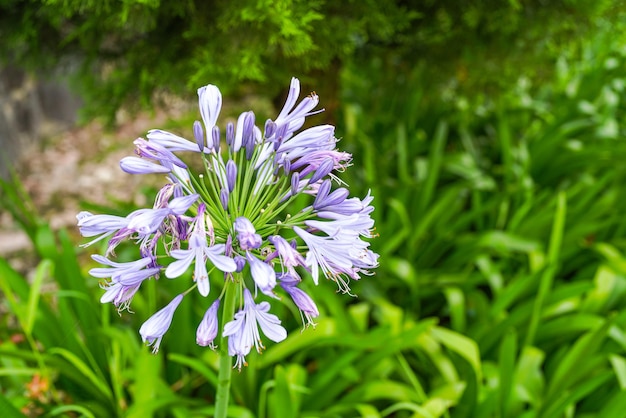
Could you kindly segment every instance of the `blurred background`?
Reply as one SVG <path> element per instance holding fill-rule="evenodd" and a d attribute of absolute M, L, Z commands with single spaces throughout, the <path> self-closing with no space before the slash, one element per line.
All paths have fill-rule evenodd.
<path fill-rule="evenodd" d="M 331 282 L 307 288 L 321 309 L 317 327 L 302 331 L 297 312 L 287 303 L 272 306 L 290 332 L 287 340 L 248 357 L 249 366 L 233 376 L 231 417 L 522 417 L 527 418 L 626 417 L 626 130 L 626 3 L 617 0 L 349 1 L 266 1 L 50 0 L 44 1 L 2 0 L 0 10 L 0 417 L 202 417 L 212 415 L 217 377 L 217 354 L 194 344 L 195 327 L 206 306 L 197 294 L 196 303 L 181 305 L 157 356 L 141 344 L 138 327 L 177 291 L 150 283 L 133 299 L 133 315 L 99 303 L 101 288 L 86 272 L 95 265 L 88 255 L 100 248 L 81 249 L 74 216 L 80 210 L 123 215 L 150 202 L 163 181 L 158 175 L 135 177 L 119 171 L 119 159 L 133 152 L 132 140 L 160 127 L 190 138 L 192 122 L 198 118 L 196 88 L 211 83 L 219 86 L 225 98 L 220 126 L 243 111 L 254 109 L 258 121 L 274 116 L 283 103 L 292 75 L 301 79 L 304 94 L 315 89 L 326 111 L 311 122 L 336 124 L 340 148 L 354 154 L 353 166 L 342 176 L 356 197 L 373 190 L 377 233 L 371 247 L 382 255 L 377 273 L 352 285 L 356 298 L 336 293 Z M 121 246 L 118 255 L 132 257 L 134 248 Z"/>

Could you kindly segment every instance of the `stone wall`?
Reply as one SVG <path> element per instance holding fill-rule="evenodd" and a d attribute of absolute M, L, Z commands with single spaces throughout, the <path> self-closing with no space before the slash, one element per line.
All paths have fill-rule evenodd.
<path fill-rule="evenodd" d="M 7 178 L 9 171 L 9 166 L 14 164 L 19 158 L 24 149 L 48 136 L 56 134 L 74 125 L 81 102 L 76 96 L 72 94 L 62 76 L 50 81 L 41 81 L 21 70 L 9 67 L 0 68 L 0 177 Z"/>

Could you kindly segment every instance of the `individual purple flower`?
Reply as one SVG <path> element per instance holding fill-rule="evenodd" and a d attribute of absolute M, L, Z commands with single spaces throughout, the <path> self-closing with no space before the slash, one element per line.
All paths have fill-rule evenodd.
<path fill-rule="evenodd" d="M 309 148 L 299 148 L 283 155 L 283 161 L 290 161 L 290 162 L 293 169 L 298 169 L 309 166 L 313 168 L 319 167 L 321 163 L 328 159 L 333 161 L 333 170 L 343 171 L 350 165 L 352 158 L 351 153 L 343 152 L 333 149 L 322 149 L 313 151 Z M 334 146 L 334 144 L 330 144 L 330 146 Z"/>
<path fill-rule="evenodd" d="M 320 211 L 327 207 L 331 206 L 331 207 L 342 203 L 346 199 L 349 194 L 348 190 L 344 188 L 339 188 L 330 193 L 330 180 L 325 180 L 320 187 L 317 194 L 313 204 L 313 208 L 317 211 Z"/>
<path fill-rule="evenodd" d="M 120 160 L 120 168 L 125 172 L 131 174 L 143 174 L 166 173 L 170 173 L 172 169 L 162 165 L 152 162 L 144 158 L 132 157 L 126 157 Z"/>
<path fill-rule="evenodd" d="M 178 261 L 172 262 L 166 269 L 165 274 L 169 279 L 181 276 L 188 269 L 192 262 L 195 262 L 194 279 L 201 295 L 206 297 L 209 293 L 210 287 L 206 265 L 207 258 L 220 270 L 224 272 L 234 272 L 237 266 L 232 258 L 223 255 L 225 251 L 225 244 L 218 244 L 209 246 L 207 240 L 207 235 L 204 211 L 204 205 L 200 205 L 199 212 L 196 218 L 193 231 L 190 236 L 189 241 L 189 248 L 184 250 L 182 249 L 171 251 L 170 255 Z"/>
<path fill-rule="evenodd" d="M 312 115 L 312 110 L 316 107 L 319 102 L 319 97 L 313 93 L 301 101 L 299 105 L 294 108 L 300 92 L 300 84 L 298 78 L 292 78 L 290 88 L 286 102 L 278 117 L 273 121 L 276 126 L 276 134 L 281 131 L 281 136 L 288 137 L 294 132 L 302 127 L 306 117 Z"/>
<path fill-rule="evenodd" d="M 204 132 L 202 126 L 200 122 L 196 120 L 193 125 L 193 132 L 196 143 L 198 147 L 198 151 L 201 152 L 203 151 L 205 145 L 204 144 L 205 139 L 204 138 Z"/>
<path fill-rule="evenodd" d="M 300 266 L 305 266 L 305 261 L 304 257 L 281 236 L 278 235 L 268 236 L 268 241 L 273 244 L 276 251 L 276 255 L 279 257 L 280 265 L 285 268 L 292 276 L 299 277 L 294 268 Z"/>
<path fill-rule="evenodd" d="M 291 138 L 283 142 L 277 151 L 279 154 L 288 153 L 297 149 L 302 149 L 313 150 L 324 149 L 329 146 L 334 146 L 336 142 L 334 135 L 335 128 L 331 125 L 322 125 L 309 128 L 297 134 Z"/>
<path fill-rule="evenodd" d="M 363 215 L 355 214 L 346 216 L 338 214 L 333 214 L 332 221 L 306 220 L 305 224 L 310 227 L 324 232 L 330 236 L 336 236 L 341 233 L 351 233 L 369 238 L 373 237 L 372 230 L 375 221 L 368 215 Z"/>
<path fill-rule="evenodd" d="M 327 236 L 325 237 L 314 235 L 296 226 L 295 225 L 294 230 L 306 244 L 309 250 L 307 254 L 306 262 L 311 269 L 312 277 L 316 285 L 318 284 L 319 270 L 321 269 L 324 275 L 335 282 L 342 273 L 346 274 L 352 269 L 351 252 L 353 251 L 354 239 L 346 240 L 336 239 Z M 343 292 L 348 292 L 349 288 L 342 287 Z M 337 284 L 344 284 L 342 281 Z"/>
<path fill-rule="evenodd" d="M 250 267 L 252 277 L 257 287 L 266 295 L 274 298 L 277 296 L 272 292 L 276 284 L 276 274 L 273 268 L 269 264 L 265 263 L 254 256 L 248 251 L 246 253 L 246 258 Z"/>
<path fill-rule="evenodd" d="M 150 142 L 160 145 L 172 152 L 184 151 L 199 152 L 198 145 L 195 141 L 193 142 L 181 137 L 168 132 L 156 129 L 148 131 L 146 136 Z M 204 146 L 203 153 L 211 152 L 208 148 Z"/>
<path fill-rule="evenodd" d="M 151 316 L 148 320 L 144 322 L 139 331 L 143 342 L 153 347 L 152 352 L 156 354 L 158 352 L 163 335 L 167 332 L 171 324 L 174 313 L 181 302 L 183 298 L 183 294 L 179 294 L 167 305 L 159 311 Z"/>
<path fill-rule="evenodd" d="M 226 164 L 226 177 L 227 181 L 228 191 L 231 192 L 233 191 L 235 186 L 237 175 L 237 168 L 236 164 L 233 160 L 229 160 Z"/>
<path fill-rule="evenodd" d="M 237 217 L 234 223 L 234 230 L 238 233 L 237 238 L 240 246 L 242 250 L 247 250 L 259 248 L 262 242 L 262 238 L 256 231 L 253 225 L 247 218 L 243 217 Z"/>
<path fill-rule="evenodd" d="M 149 277 L 157 275 L 160 271 L 160 267 L 145 268 L 154 263 L 154 261 L 151 257 L 147 257 L 131 262 L 123 262 L 125 263 L 114 262 L 100 255 L 92 255 L 92 259 L 99 263 L 111 267 L 103 268 L 94 268 L 89 271 L 89 274 L 97 278 L 111 278 L 121 283 L 133 283 L 142 281 Z"/>
<path fill-rule="evenodd" d="M 234 367 L 241 369 L 242 365 L 247 365 L 245 358 L 254 346 L 259 354 L 264 347 L 259 332 L 259 326 L 266 337 L 275 342 L 283 341 L 287 335 L 285 330 L 277 316 L 269 313 L 270 306 L 268 302 L 264 301 L 258 304 L 255 303 L 249 290 L 244 289 L 244 308 L 235 314 L 234 319 L 224 325 L 223 335 L 229 337 L 228 344 L 229 355 L 233 356 L 237 356 L 236 362 Z"/>
<path fill-rule="evenodd" d="M 220 142 L 221 144 L 220 137 L 220 130 L 218 126 L 213 126 L 213 127 L 211 131 L 211 136 L 212 142 L 210 146 L 214 151 L 219 152 L 220 150 Z"/>
<path fill-rule="evenodd" d="M 362 200 L 356 197 L 348 199 L 341 200 L 336 203 L 334 202 L 328 202 L 328 204 L 319 208 L 317 215 L 322 218 L 331 218 L 336 214 L 347 216 L 354 214 L 368 214 L 372 212 L 373 208 L 370 204 L 373 198 L 368 191 L 368 195 Z"/>
<path fill-rule="evenodd" d="M 226 189 L 221 189 L 219 198 L 223 209 L 226 211 L 228 210 L 229 194 L 228 190 Z"/>
<path fill-rule="evenodd" d="M 300 280 L 288 273 L 279 275 L 280 286 L 290 295 L 294 303 L 300 312 L 305 326 L 311 325 L 315 327 L 316 323 L 312 320 L 320 315 L 318 309 L 312 298 L 305 292 L 296 286 L 299 284 Z"/>
<path fill-rule="evenodd" d="M 91 212 L 83 211 L 76 215 L 77 223 L 80 232 L 83 237 L 88 237 L 99 236 L 91 242 L 82 245 L 84 248 L 113 234 L 128 225 L 129 221 L 127 218 L 111 215 L 93 215 Z"/>
<path fill-rule="evenodd" d="M 129 309 L 130 304 L 134 295 L 143 281 L 149 278 L 158 276 L 161 269 L 160 266 L 154 266 L 154 261 L 151 257 L 147 257 L 131 262 L 120 263 L 111 261 L 105 257 L 98 255 L 92 255 L 93 260 L 111 267 L 103 268 L 93 268 L 89 272 L 93 277 L 100 278 L 110 278 L 110 280 L 100 284 L 105 291 L 101 299 L 101 303 L 112 303 L 121 311 L 125 309 Z"/>
<path fill-rule="evenodd" d="M 310 180 L 310 183 L 315 183 L 327 176 L 329 174 L 330 174 L 334 167 L 334 162 L 330 159 L 326 159 L 320 166 L 316 168 Z"/>
<path fill-rule="evenodd" d="M 187 165 L 179 158 L 169 150 L 163 146 L 155 142 L 149 142 L 142 138 L 139 138 L 134 141 L 136 148 L 135 152 L 140 157 L 156 160 L 167 167 L 171 167 L 173 164 L 186 170 Z"/>
<path fill-rule="evenodd" d="M 298 172 L 294 172 L 291 177 L 291 189 L 290 187 L 291 195 L 293 196 L 297 195 L 300 189 L 300 184 L 301 186 L 300 179 L 300 175 Z"/>
<path fill-rule="evenodd" d="M 202 320 L 197 329 L 196 336 L 196 341 L 199 346 L 208 346 L 212 349 L 215 350 L 214 340 L 217 336 L 218 332 L 218 319 L 217 314 L 220 304 L 220 300 L 216 299 L 205 313 Z"/>
<path fill-rule="evenodd" d="M 207 132 L 211 132 L 213 127 L 215 126 L 222 106 L 222 95 L 218 88 L 214 85 L 208 85 L 198 89 L 199 105 L 202 118 Z"/>
<path fill-rule="evenodd" d="M 236 127 L 234 131 L 234 135 L 231 146 L 231 150 L 234 152 L 238 152 L 243 145 L 244 135 L 244 127 L 246 122 L 246 118 L 249 118 L 248 113 L 249 112 L 245 112 L 240 114 L 237 121 Z"/>
<path fill-rule="evenodd" d="M 232 150 L 235 139 L 235 128 L 233 123 L 232 122 L 228 122 L 226 128 L 226 138 L 225 138 L 227 146 L 231 148 Z"/>
<path fill-rule="evenodd" d="M 168 215 L 177 215 L 179 216 L 186 212 L 193 203 L 198 199 L 199 195 L 191 195 L 172 199 L 167 207 L 155 209 L 141 209 L 134 212 L 130 215 L 131 219 L 127 227 L 142 234 L 147 234 L 154 233 L 161 225 Z"/>
<path fill-rule="evenodd" d="M 242 272 L 245 267 L 245 266 L 247 263 L 246 258 L 242 256 L 238 255 L 237 254 L 234 258 L 234 260 L 236 264 L 237 267 L 235 271 L 239 273 L 240 272 Z"/>
<path fill-rule="evenodd" d="M 130 285 L 125 285 L 115 281 L 111 281 L 100 285 L 105 292 L 100 299 L 100 303 L 113 303 L 119 311 L 117 312 L 122 312 L 124 310 L 130 310 L 130 304 L 135 294 L 138 290 L 142 282 Z"/>

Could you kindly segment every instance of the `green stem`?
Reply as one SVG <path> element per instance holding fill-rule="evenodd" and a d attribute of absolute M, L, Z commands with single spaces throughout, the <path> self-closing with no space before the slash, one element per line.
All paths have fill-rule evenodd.
<path fill-rule="evenodd" d="M 232 359 L 228 352 L 228 337 L 221 336 L 218 383 L 214 418 L 226 418 L 228 413 L 229 398 L 232 369 Z M 237 287 L 235 282 L 225 281 L 226 290 L 223 302 L 222 325 L 231 320 L 234 316 L 236 303 L 236 295 Z"/>

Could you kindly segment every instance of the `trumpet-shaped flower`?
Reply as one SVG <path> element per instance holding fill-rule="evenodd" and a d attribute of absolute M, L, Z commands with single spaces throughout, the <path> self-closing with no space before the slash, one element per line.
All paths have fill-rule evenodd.
<path fill-rule="evenodd" d="M 139 331 L 143 342 L 153 347 L 153 354 L 158 352 L 163 335 L 168 331 L 172 321 L 174 313 L 181 302 L 183 298 L 183 294 L 179 294 L 167 305 L 144 322 Z"/>
<path fill-rule="evenodd" d="M 257 234 L 255 229 L 251 222 L 247 218 L 243 217 L 239 217 L 235 220 L 234 227 L 235 231 L 238 233 L 237 237 L 240 246 L 242 250 L 249 250 L 259 248 L 262 242 L 262 237 L 258 234 Z"/>
<path fill-rule="evenodd" d="M 206 297 L 209 293 L 210 287 L 206 265 L 207 258 L 220 270 L 224 272 L 231 272 L 235 271 L 237 266 L 232 258 L 223 255 L 225 251 L 225 244 L 218 244 L 209 246 L 206 237 L 207 235 L 204 211 L 204 206 L 201 206 L 195 222 L 193 231 L 189 239 L 189 248 L 185 250 L 180 249 L 171 251 L 170 255 L 178 260 L 168 266 L 165 272 L 166 277 L 171 278 L 175 278 L 180 276 L 188 269 L 192 262 L 195 262 L 194 279 L 201 295 Z"/>
<path fill-rule="evenodd" d="M 276 284 L 276 272 L 270 265 L 258 259 L 248 251 L 246 253 L 246 258 L 250 267 L 252 277 L 256 285 L 261 291 L 263 293 L 271 297 L 275 297 L 277 296 L 272 292 Z"/>
<path fill-rule="evenodd" d="M 235 314 L 235 319 L 225 324 L 224 328 L 223 335 L 229 337 L 228 343 L 229 353 L 232 356 L 237 356 L 235 367 L 241 368 L 245 363 L 245 356 L 249 354 L 253 345 L 259 353 L 264 347 L 259 332 L 259 326 L 265 336 L 269 339 L 275 342 L 279 342 L 285 339 L 287 335 L 285 328 L 281 324 L 280 319 L 275 315 L 269 313 L 270 306 L 268 302 L 255 303 L 250 292 L 244 288 L 244 308 Z"/>
<path fill-rule="evenodd" d="M 197 329 L 196 338 L 197 344 L 201 346 L 208 346 L 212 349 L 216 348 L 213 342 L 218 333 L 218 319 L 217 314 L 220 304 L 220 300 L 216 299 L 205 313 L 201 322 Z"/>
<path fill-rule="evenodd" d="M 310 325 L 315 326 L 313 319 L 319 316 L 318 308 L 312 298 L 304 291 L 297 287 L 300 281 L 290 274 L 281 274 L 279 277 L 280 286 L 290 295 L 294 303 L 299 310 L 303 319 L 303 322 L 306 321 L 306 326 Z"/>

